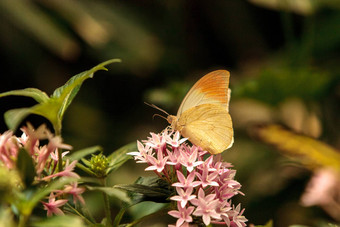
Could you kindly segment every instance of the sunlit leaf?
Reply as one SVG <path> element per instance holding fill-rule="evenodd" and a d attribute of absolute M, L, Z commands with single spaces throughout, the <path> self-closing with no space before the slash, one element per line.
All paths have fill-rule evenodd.
<path fill-rule="evenodd" d="M 108 196 L 117 198 L 125 202 L 130 203 L 130 201 L 123 193 L 122 195 L 122 191 L 118 190 L 117 188 L 111 187 L 102 187 L 96 186 L 98 187 L 91 186 L 87 186 L 87 189 L 91 191 L 98 191 L 103 192 L 108 195 Z"/>
<path fill-rule="evenodd" d="M 18 127 L 21 122 L 25 118 L 30 114 L 36 114 L 42 116 L 46 118 L 51 122 L 55 129 L 57 134 L 61 132 L 61 125 L 64 113 L 78 92 L 83 82 L 88 78 L 92 78 L 94 73 L 99 70 L 106 70 L 105 66 L 112 63 L 121 61 L 118 59 L 111 59 L 100 64 L 96 66 L 89 70 L 72 77 L 66 84 L 56 89 L 50 98 L 46 97 L 46 94 L 36 89 L 29 88 L 29 89 L 20 90 L 4 93 L 3 92 L 3 96 L 14 95 L 21 95 L 28 96 L 33 98 L 40 103 L 29 108 L 25 108 L 10 110 L 5 113 L 5 120 L 7 125 L 10 129 L 14 130 Z"/>
<path fill-rule="evenodd" d="M 25 96 L 30 97 L 34 99 L 39 103 L 43 103 L 48 101 L 49 98 L 47 94 L 44 92 L 38 89 L 34 88 L 25 88 L 27 89 L 16 90 L 0 93 L 0 98 L 7 96 Z"/>
<path fill-rule="evenodd" d="M 108 155 L 109 163 L 109 167 L 107 171 L 107 174 L 111 172 L 116 170 L 128 160 L 132 158 L 130 155 L 127 155 L 128 152 L 137 151 L 136 142 L 132 142 L 122 147 L 115 151 L 109 156 Z"/>
<path fill-rule="evenodd" d="M 267 125 L 265 126 L 257 127 L 255 131 L 256 135 L 264 142 L 274 146 L 278 149 L 285 155 L 297 161 L 307 167 L 313 169 L 319 167 L 332 167 L 340 171 L 340 153 L 339 151 L 324 143 L 315 139 L 302 135 L 297 134 L 291 131 L 287 130 L 282 127 L 278 125 Z"/>
<path fill-rule="evenodd" d="M 86 156 L 94 153 L 98 151 L 103 151 L 102 147 L 100 146 L 94 146 L 86 148 L 73 152 L 72 153 L 72 154 L 67 156 L 67 158 L 71 160 L 72 161 L 76 160 L 80 160 L 82 158 Z"/>

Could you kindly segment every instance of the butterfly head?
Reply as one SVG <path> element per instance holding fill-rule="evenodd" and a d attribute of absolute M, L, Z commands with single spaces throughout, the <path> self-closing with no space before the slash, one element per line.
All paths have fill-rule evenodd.
<path fill-rule="evenodd" d="M 172 115 L 168 115 L 167 118 L 168 123 L 169 123 L 171 128 L 173 129 L 177 129 L 177 124 L 178 120 L 176 116 Z"/>

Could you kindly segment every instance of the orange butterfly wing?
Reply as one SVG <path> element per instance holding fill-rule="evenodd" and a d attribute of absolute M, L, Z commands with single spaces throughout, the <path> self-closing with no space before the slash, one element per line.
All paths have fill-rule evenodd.
<path fill-rule="evenodd" d="M 182 102 L 176 117 L 174 116 L 169 116 L 168 120 L 175 129 L 180 131 L 183 136 L 188 138 L 194 144 L 203 148 L 213 154 L 220 153 L 229 148 L 233 143 L 233 131 L 231 118 L 229 112 L 230 88 L 228 90 L 230 73 L 225 70 L 216 70 L 202 77 L 189 91 Z"/>
<path fill-rule="evenodd" d="M 207 74 L 195 83 L 195 84 L 189 91 L 183 100 L 178 110 L 177 115 L 178 119 L 182 113 L 188 109 L 195 106 L 208 103 L 212 104 L 214 103 L 219 104 L 223 106 L 228 110 L 229 101 L 230 97 L 230 90 L 228 90 L 229 83 L 229 79 L 230 75 L 228 71 L 224 70 L 217 70 Z"/>

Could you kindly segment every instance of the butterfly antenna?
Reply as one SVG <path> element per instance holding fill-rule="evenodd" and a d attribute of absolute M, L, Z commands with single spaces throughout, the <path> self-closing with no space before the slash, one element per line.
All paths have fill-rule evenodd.
<path fill-rule="evenodd" d="M 159 114 L 154 114 L 153 116 L 153 120 L 155 116 L 161 117 L 162 118 L 166 120 L 167 120 L 167 118 Z"/>
<path fill-rule="evenodd" d="M 145 104 L 160 111 L 166 114 L 167 115 L 169 115 L 166 111 L 157 106 L 153 104 L 151 104 L 144 102 Z M 154 117 L 156 115 L 155 113 Z M 160 116 L 159 114 L 158 116 Z"/>

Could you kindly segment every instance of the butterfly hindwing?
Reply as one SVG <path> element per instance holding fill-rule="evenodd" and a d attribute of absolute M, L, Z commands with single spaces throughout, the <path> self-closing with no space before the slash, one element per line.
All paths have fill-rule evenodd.
<path fill-rule="evenodd" d="M 217 154 L 222 152 L 231 146 L 233 142 L 233 131 L 231 118 L 228 112 L 224 106 L 216 104 L 203 104 L 191 108 L 182 113 L 181 117 L 178 122 L 178 128 L 181 128 L 181 134 L 186 137 L 194 144 L 201 147 L 209 152 L 213 154 Z"/>

